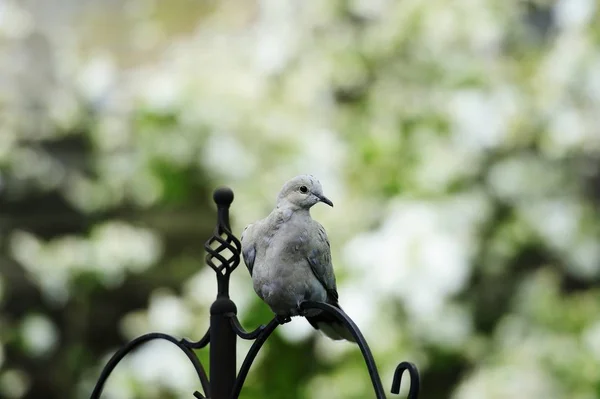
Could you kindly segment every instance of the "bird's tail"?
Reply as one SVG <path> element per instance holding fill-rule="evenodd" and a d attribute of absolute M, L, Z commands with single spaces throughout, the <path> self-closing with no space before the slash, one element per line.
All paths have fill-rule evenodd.
<path fill-rule="evenodd" d="M 351 342 L 356 342 L 356 340 L 348 329 L 333 316 L 323 311 L 321 311 L 318 315 L 314 316 L 306 317 L 309 323 L 316 329 L 322 331 L 325 335 L 334 340 L 342 340 L 344 339 Z M 334 306 L 342 310 L 338 303 L 330 303 Z"/>

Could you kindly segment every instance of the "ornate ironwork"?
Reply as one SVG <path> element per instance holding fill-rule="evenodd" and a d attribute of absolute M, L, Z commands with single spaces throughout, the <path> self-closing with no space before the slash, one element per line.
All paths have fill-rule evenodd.
<path fill-rule="evenodd" d="M 229 220 L 229 208 L 234 198 L 233 192 L 228 188 L 220 188 L 215 191 L 213 197 L 218 209 L 217 224 L 213 235 L 206 243 L 206 264 L 215 271 L 218 284 L 217 297 L 210 309 L 210 327 L 203 337 L 197 341 L 178 339 L 164 333 L 151 333 L 143 335 L 129 342 L 115 353 L 103 369 L 91 395 L 91 399 L 99 399 L 106 381 L 119 362 L 131 351 L 150 340 L 161 339 L 166 340 L 174 344 L 184 352 L 196 370 L 204 394 L 194 391 L 193 396 L 200 399 L 237 399 L 253 362 L 263 345 L 276 328 L 289 320 L 274 317 L 267 325 L 262 325 L 252 331 L 246 331 L 241 325 L 237 317 L 237 309 L 234 303 L 229 297 L 229 277 L 240 263 L 241 253 L 241 243 L 231 231 Z M 333 316 L 349 330 L 357 342 L 366 364 L 377 399 L 385 399 L 385 394 L 375 362 L 368 345 L 360 330 L 348 315 L 339 309 L 326 303 L 307 301 L 300 304 L 300 310 L 318 309 Z M 408 362 L 402 362 L 397 367 L 394 374 L 391 393 L 399 394 L 401 379 L 404 371 L 409 371 L 410 387 L 408 399 L 418 399 L 420 380 L 417 366 Z M 236 348 L 237 338 L 254 341 L 242 364 L 236 376 Z M 210 381 L 194 351 L 210 345 Z"/>
<path fill-rule="evenodd" d="M 201 363 L 193 351 L 193 347 L 194 343 L 189 342 L 185 340 L 179 340 L 169 335 L 161 333 L 149 333 L 136 338 L 125 345 L 114 354 L 103 369 L 91 395 L 91 399 L 96 399 L 100 398 L 101 393 L 108 378 L 117 365 L 125 356 L 138 347 L 150 341 L 161 339 L 172 343 L 183 351 L 191 362 L 195 369 L 200 382 L 204 391 L 208 393 L 210 385 L 209 380 Z"/>
<path fill-rule="evenodd" d="M 231 398 L 238 398 L 250 368 L 255 358 L 259 352 L 262 346 L 275 329 L 280 325 L 280 323 L 277 318 L 273 318 L 267 326 L 263 329 L 262 329 L 257 338 L 252 345 L 242 364 L 238 375 L 232 389 Z"/>
<path fill-rule="evenodd" d="M 340 309 L 326 303 L 309 301 L 305 301 L 300 304 L 300 310 L 319 309 L 328 313 L 333 316 L 345 326 L 351 333 L 355 339 L 361 351 L 367 367 L 377 399 L 385 399 L 385 394 L 377 368 L 369 347 L 365 339 L 360 330 L 349 316 Z M 408 367 L 412 372 L 410 373 L 411 379 L 411 389 L 407 399 L 415 399 L 418 397 L 419 385 L 418 371 L 415 365 L 404 361 L 401 365 L 409 365 Z M 401 376 L 403 369 L 399 373 L 397 368 L 392 387 L 392 393 L 399 393 Z M 414 378 L 415 374 L 418 377 Z"/>

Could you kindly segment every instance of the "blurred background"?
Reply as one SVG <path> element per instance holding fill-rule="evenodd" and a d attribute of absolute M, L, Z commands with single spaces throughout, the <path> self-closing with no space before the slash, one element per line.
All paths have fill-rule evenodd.
<path fill-rule="evenodd" d="M 600 7 L 596 0 L 384 0 L 320 1 L 0 0 L 0 398 L 88 398 L 103 365 L 121 344 L 150 330 L 199 339 L 208 327 L 208 309 L 216 293 L 215 273 L 203 265 L 203 245 L 216 223 L 211 191 L 224 184 L 235 190 L 231 224 L 238 237 L 245 225 L 269 214 L 282 183 L 301 172 L 317 175 L 336 207 L 315 206 L 312 215 L 325 226 L 330 237 L 342 306 L 361 328 L 371 346 L 387 391 L 398 361 L 415 361 L 422 373 L 422 399 L 541 398 L 600 399 Z M 327 340 L 300 318 L 277 329 L 251 369 L 242 398 L 354 399 L 374 396 L 365 366 L 355 345 Z M 155 343 L 138 350 L 118 366 L 105 388 L 104 398 L 190 398 L 199 385 L 185 356 L 168 343 Z M 231 291 L 243 325 L 249 330 L 271 319 L 270 311 L 255 295 L 247 272 L 242 264 L 233 275 Z M 240 341 L 238 363 L 250 346 Z M 197 352 L 207 366 L 207 350 Z"/>

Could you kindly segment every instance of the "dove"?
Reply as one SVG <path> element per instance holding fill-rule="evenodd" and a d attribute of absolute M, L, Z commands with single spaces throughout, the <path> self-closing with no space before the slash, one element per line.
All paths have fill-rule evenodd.
<path fill-rule="evenodd" d="M 322 225 L 312 218 L 310 212 L 311 207 L 320 202 L 333 207 L 333 203 L 324 195 L 320 182 L 311 175 L 299 175 L 286 182 L 277 197 L 276 208 L 265 218 L 245 227 L 241 235 L 242 255 L 251 276 L 255 292 L 271 309 L 281 323 L 290 321 L 292 316 L 304 316 L 314 328 L 321 331 L 331 339 L 356 342 L 350 332 L 332 316 L 318 309 L 311 309 L 303 312 L 299 310 L 299 304 L 304 301 L 324 302 L 339 308 L 337 287 L 331 257 L 330 244 L 325 230 Z"/>

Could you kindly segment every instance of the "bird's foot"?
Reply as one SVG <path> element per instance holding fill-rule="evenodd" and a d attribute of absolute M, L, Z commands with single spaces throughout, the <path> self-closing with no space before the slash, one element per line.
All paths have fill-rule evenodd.
<path fill-rule="evenodd" d="M 307 315 L 308 311 L 309 310 L 303 309 L 299 304 L 298 307 L 296 309 L 297 314 L 300 316 L 305 317 Z"/>
<path fill-rule="evenodd" d="M 290 316 L 276 315 L 275 318 L 276 321 L 281 325 L 286 323 L 291 322 L 291 318 Z"/>

